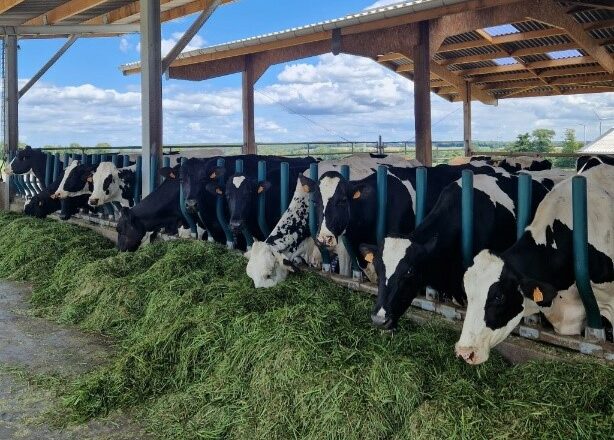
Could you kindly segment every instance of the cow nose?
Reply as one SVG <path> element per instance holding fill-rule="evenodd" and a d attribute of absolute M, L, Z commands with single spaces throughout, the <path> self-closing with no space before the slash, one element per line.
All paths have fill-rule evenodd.
<path fill-rule="evenodd" d="M 88 203 L 92 206 L 96 206 L 98 205 L 99 199 L 89 199 Z"/>
<path fill-rule="evenodd" d="M 334 236 L 332 235 L 326 234 L 328 235 L 319 235 L 317 240 L 321 246 L 332 247 L 336 246 L 336 240 Z"/>
<path fill-rule="evenodd" d="M 196 211 L 197 207 L 197 201 L 193 199 L 187 199 L 185 203 L 188 210 L 192 212 Z"/>
<path fill-rule="evenodd" d="M 386 330 L 391 330 L 393 326 L 392 321 L 383 310 L 381 307 L 377 313 L 372 313 L 371 316 L 372 323 L 375 327 Z"/>
<path fill-rule="evenodd" d="M 59 192 L 55 192 L 51 197 L 55 199 L 56 199 L 60 198 L 60 194 Z"/>
<path fill-rule="evenodd" d="M 243 225 L 243 221 L 239 220 L 231 220 L 230 223 L 230 228 L 234 231 L 240 230 L 241 229 Z"/>
<path fill-rule="evenodd" d="M 474 364 L 477 363 L 477 358 L 475 349 L 472 347 L 457 347 L 455 351 L 456 351 L 456 355 L 461 358 L 466 362 L 470 364 Z"/>

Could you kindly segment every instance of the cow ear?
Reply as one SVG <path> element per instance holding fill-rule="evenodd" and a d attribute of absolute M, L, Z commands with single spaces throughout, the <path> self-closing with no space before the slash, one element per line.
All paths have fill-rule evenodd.
<path fill-rule="evenodd" d="M 364 184 L 355 184 L 350 186 L 350 192 L 351 198 L 355 200 L 362 199 L 369 197 L 373 192 L 373 190 L 371 186 Z"/>
<path fill-rule="evenodd" d="M 266 191 L 270 189 L 272 185 L 269 181 L 262 181 L 258 183 L 258 187 L 257 190 L 258 194 L 259 194 Z"/>
<path fill-rule="evenodd" d="M 552 302 L 557 295 L 557 290 L 552 285 L 529 278 L 522 278 L 519 284 L 519 288 L 525 297 L 532 300 L 540 306 L 550 306 Z"/>
<path fill-rule="evenodd" d="M 364 260 L 368 263 L 373 263 L 377 252 L 377 246 L 366 244 L 361 244 L 359 247 L 360 252 Z"/>
<path fill-rule="evenodd" d="M 159 175 L 165 178 L 166 179 L 176 179 L 176 176 L 174 168 L 168 167 L 163 167 L 158 171 Z"/>
<path fill-rule="evenodd" d="M 217 196 L 219 195 L 220 196 L 224 195 L 224 191 L 222 187 L 220 185 L 213 183 L 208 183 L 206 186 L 206 190 L 212 194 Z"/>
<path fill-rule="evenodd" d="M 313 180 L 301 174 L 300 176 L 299 174 L 299 179 L 301 183 L 303 191 L 306 193 L 311 193 L 315 192 L 318 186 L 318 184 Z"/>
<path fill-rule="evenodd" d="M 222 177 L 226 174 L 226 168 L 224 167 L 215 167 L 211 172 L 208 177 L 212 180 Z"/>

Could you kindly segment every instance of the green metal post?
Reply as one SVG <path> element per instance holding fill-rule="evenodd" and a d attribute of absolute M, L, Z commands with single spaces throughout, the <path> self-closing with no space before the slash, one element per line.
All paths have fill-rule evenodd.
<path fill-rule="evenodd" d="M 135 204 L 141 201 L 141 197 L 142 193 L 141 189 L 142 183 L 142 156 L 138 156 L 136 159 L 136 163 L 134 191 L 134 202 Z"/>
<path fill-rule="evenodd" d="M 421 224 L 426 214 L 425 212 L 426 208 L 427 182 L 427 171 L 426 167 L 418 167 L 416 170 L 416 202 L 415 225 L 416 228 Z"/>
<path fill-rule="evenodd" d="M 224 232 L 226 237 L 227 242 L 226 244 L 229 249 L 234 249 L 234 240 L 225 215 L 224 208 L 224 197 L 218 194 L 216 202 L 216 214 L 218 221 Z M 225 162 L 223 158 L 219 158 L 217 161 L 217 167 L 223 167 Z M 225 181 L 221 175 L 218 179 L 218 185 L 223 186 Z"/>
<path fill-rule="evenodd" d="M 316 238 L 318 226 L 317 223 L 316 209 L 314 201 L 315 196 L 312 192 L 309 196 L 309 225 L 310 233 L 315 243 L 317 244 Z M 325 272 L 330 272 L 330 256 L 326 248 L 322 247 L 319 247 L 322 257 L 322 270 Z M 318 182 L 318 165 L 319 164 L 315 163 L 310 164 L 309 178 L 315 182 Z"/>
<path fill-rule="evenodd" d="M 266 222 L 266 191 L 262 191 L 258 196 L 258 224 L 260 229 L 265 237 L 268 237 L 270 230 Z M 266 161 L 262 160 L 258 162 L 258 182 L 266 181 Z"/>
<path fill-rule="evenodd" d="M 289 197 L 288 185 L 289 187 L 289 164 L 286 162 L 282 162 L 280 170 L 280 213 L 282 216 L 287 209 L 289 204 L 288 195 Z"/>
<path fill-rule="evenodd" d="M 45 180 L 44 184 L 46 188 L 47 187 L 51 184 L 52 179 L 53 167 L 53 158 L 54 156 L 48 153 L 45 153 L 46 162 L 45 175 Z"/>
<path fill-rule="evenodd" d="M 244 226 L 242 229 L 242 233 L 246 241 L 248 249 L 252 247 L 254 241 L 252 236 L 248 229 Z M 244 170 L 243 164 L 243 160 L 238 158 L 235 162 L 235 173 L 239 174 L 240 173 L 242 174 Z"/>
<path fill-rule="evenodd" d="M 55 180 L 59 177 L 61 162 L 59 153 L 54 154 L 53 173 L 53 181 L 57 181 Z"/>
<path fill-rule="evenodd" d="M 358 280 L 362 280 L 362 271 L 361 271 L 357 261 L 356 256 L 352 249 L 346 236 L 344 234 L 341 238 L 348 253 L 350 257 L 352 270 L 352 277 Z M 350 179 L 350 169 L 348 165 L 342 165 L 340 168 L 340 173 L 349 183 Z"/>
<path fill-rule="evenodd" d="M 516 219 L 517 217 L 517 239 L 519 239 L 530 222 L 532 203 L 532 179 L 530 175 L 525 173 L 518 173 L 518 189 L 517 212 Z"/>
<path fill-rule="evenodd" d="M 188 224 L 191 231 L 191 235 L 196 238 L 197 232 L 197 227 L 196 223 L 192 217 L 187 211 L 185 201 L 185 197 L 181 183 L 180 186 L 180 192 L 179 203 L 181 212 L 184 218 Z M 182 167 L 187 159 L 187 158 L 183 157 L 181 160 Z"/>
<path fill-rule="evenodd" d="M 388 196 L 387 189 L 387 167 L 383 165 L 379 165 L 377 171 L 377 217 L 376 236 L 379 244 L 384 241 L 386 233 L 387 215 L 387 200 Z"/>
<path fill-rule="evenodd" d="M 588 248 L 587 202 L 587 185 L 585 177 L 579 175 L 572 178 L 573 222 L 573 236 L 574 266 L 576 281 L 576 285 L 585 308 L 587 317 L 587 334 L 603 333 L 603 328 L 599 308 L 594 295 L 590 282 Z M 598 335 L 599 339 L 604 339 L 605 334 Z M 601 332 L 596 332 L 593 330 L 601 330 Z"/>
<path fill-rule="evenodd" d="M 474 230 L 473 217 L 474 196 L 473 187 L 473 172 L 470 170 L 462 170 L 462 206 L 461 210 L 462 222 L 462 251 L 464 268 L 468 268 L 471 264 L 473 259 L 473 234 Z"/>

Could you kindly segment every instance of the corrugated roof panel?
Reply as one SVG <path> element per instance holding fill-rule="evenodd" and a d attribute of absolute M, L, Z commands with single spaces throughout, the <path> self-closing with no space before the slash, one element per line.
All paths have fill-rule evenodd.
<path fill-rule="evenodd" d="M 519 31 L 523 32 L 527 32 L 546 29 L 552 28 L 552 26 L 547 25 L 543 23 L 535 21 L 524 21 L 526 22 L 522 22 L 514 23 L 513 26 L 516 27 Z"/>

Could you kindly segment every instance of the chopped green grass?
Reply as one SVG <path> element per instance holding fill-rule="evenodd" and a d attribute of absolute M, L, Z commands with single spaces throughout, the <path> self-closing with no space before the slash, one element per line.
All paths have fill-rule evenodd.
<path fill-rule="evenodd" d="M 246 275 L 244 259 L 216 245 L 188 240 L 154 244 L 133 254 L 115 253 L 110 244 L 90 231 L 48 221 L 27 220 L 14 215 L 0 214 L 0 276 L 35 282 L 33 304 L 42 314 L 116 337 L 121 349 L 108 365 L 83 376 L 68 387 L 63 400 L 71 420 L 83 420 L 106 414 L 116 408 L 138 407 L 146 425 L 158 438 L 177 439 L 455 439 L 585 439 L 611 438 L 614 427 L 614 367 L 593 361 L 573 362 L 548 361 L 509 366 L 495 353 L 485 366 L 471 367 L 456 359 L 452 352 L 457 333 L 435 323 L 417 327 L 405 320 L 395 337 L 373 330 L 368 317 L 373 299 L 339 287 L 313 274 L 301 274 L 272 289 L 255 290 Z"/>

